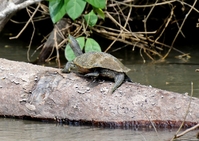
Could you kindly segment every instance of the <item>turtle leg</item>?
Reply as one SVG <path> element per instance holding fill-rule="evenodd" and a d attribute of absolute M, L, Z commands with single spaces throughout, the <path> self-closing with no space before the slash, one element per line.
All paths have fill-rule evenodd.
<path fill-rule="evenodd" d="M 63 70 L 62 69 L 62 73 L 69 73 L 70 72 L 71 64 L 72 66 L 72 61 L 68 61 L 65 66 Z"/>
<path fill-rule="evenodd" d="M 114 79 L 115 81 L 115 83 L 112 89 L 111 93 L 113 93 L 123 82 L 125 78 L 125 74 L 123 73 L 120 73 L 116 74 Z"/>
<path fill-rule="evenodd" d="M 62 69 L 62 73 L 70 73 L 71 71 L 74 72 L 78 72 L 78 68 L 77 65 L 75 65 L 73 61 L 68 61 L 65 66 L 63 70 Z"/>
<path fill-rule="evenodd" d="M 99 76 L 99 72 L 90 72 L 92 73 L 88 73 L 83 76 L 90 77 L 98 77 Z"/>

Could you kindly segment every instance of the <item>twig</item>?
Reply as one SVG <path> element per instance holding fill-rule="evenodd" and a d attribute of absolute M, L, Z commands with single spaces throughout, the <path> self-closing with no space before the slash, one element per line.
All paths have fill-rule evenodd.
<path fill-rule="evenodd" d="M 121 2 L 114 0 L 112 0 L 118 3 L 123 5 L 132 7 L 137 8 L 143 8 L 157 6 L 169 4 L 175 2 L 177 1 L 175 0 L 166 1 L 154 4 L 140 5 L 135 5 L 122 2 Z M 110 7 L 116 6 L 114 5 L 107 5 Z"/>
<path fill-rule="evenodd" d="M 104 34 L 102 35 L 108 39 L 113 40 L 117 39 L 117 41 L 122 42 L 126 44 L 136 46 L 140 48 L 145 49 L 148 51 L 149 51 L 154 54 L 160 56 L 158 57 L 162 57 L 161 54 L 160 54 L 156 51 L 155 50 L 151 50 L 151 49 L 144 46 L 147 45 L 147 42 L 146 42 L 142 40 L 141 39 L 140 44 L 138 40 L 137 42 L 133 41 L 134 39 L 130 38 L 128 39 L 132 40 L 132 41 L 122 40 L 124 39 L 117 38 L 114 36 L 112 36 L 116 33 L 108 32 L 104 31 L 106 30 L 100 31 L 96 29 L 92 29 L 95 31 L 99 33 L 101 33 L 101 36 L 103 32 Z"/>
<path fill-rule="evenodd" d="M 58 35 L 62 38 L 64 39 L 65 38 L 61 31 L 57 25 L 55 25 L 55 27 L 53 31 L 54 36 L 53 34 L 54 39 L 53 37 L 54 43 L 53 47 L 49 56 L 46 60 L 50 61 L 48 60 L 52 59 L 50 58 L 54 50 L 55 47 L 56 50 L 57 55 L 56 53 L 56 59 L 58 63 L 58 66 L 60 69 L 61 65 L 59 57 L 59 49 L 61 45 L 60 43 L 58 46 L 57 41 L 57 35 Z"/>
<path fill-rule="evenodd" d="M 33 25 L 33 30 L 30 41 L 28 46 L 27 55 L 27 59 L 30 63 L 30 55 L 29 57 L 30 53 L 30 49 L 32 44 L 32 42 L 35 32 L 35 28 L 33 20 L 31 19 L 32 27 Z M 28 14 L 31 18 L 29 11 L 28 8 L 26 8 Z M 40 4 L 39 2 L 38 7 Z"/>
<path fill-rule="evenodd" d="M 18 38 L 21 34 L 26 28 L 30 22 L 31 22 L 33 18 L 40 6 L 40 3 L 39 3 L 32 15 L 27 22 L 20 32 L 19 32 L 17 36 L 11 37 L 8 39 L 14 39 Z"/>
<path fill-rule="evenodd" d="M 142 109 L 144 108 L 140 108 L 143 113 L 148 119 L 150 122 L 152 126 L 155 131 L 156 134 L 158 138 L 159 141 L 160 139 L 160 138 L 157 130 L 154 124 L 151 120 L 150 117 L 145 113 L 147 112 Z"/>
<path fill-rule="evenodd" d="M 61 65 L 59 57 L 59 50 L 57 42 L 57 33 L 55 29 L 54 36 L 54 40 L 56 51 L 56 59 L 58 63 L 58 66 L 60 69 Z M 56 29 L 59 30 L 57 26 L 56 25 Z M 59 33 L 61 33 L 60 30 Z"/>
<path fill-rule="evenodd" d="M 184 4 L 185 5 L 189 6 L 190 7 L 194 9 L 192 10 L 194 10 L 198 13 L 199 13 L 199 9 L 198 11 L 196 8 L 189 4 L 181 0 L 175 0 L 177 1 Z"/>
<path fill-rule="evenodd" d="M 117 40 L 121 35 L 123 33 L 123 29 L 125 29 L 128 23 L 130 15 L 131 15 L 132 8 L 130 7 L 127 18 L 122 30 L 120 32 L 116 38 L 111 44 L 112 45 L 108 45 L 110 46 L 103 52 L 107 52 L 111 47 Z"/>
<path fill-rule="evenodd" d="M 146 61 L 143 56 L 142 53 L 142 47 L 140 50 L 140 55 L 143 61 L 144 64 Z"/>
<path fill-rule="evenodd" d="M 198 124 L 186 130 L 179 134 L 175 135 L 175 139 L 180 137 L 186 134 L 187 133 L 192 131 L 198 128 L 199 128 L 199 122 Z"/>
<path fill-rule="evenodd" d="M 178 138 L 183 135 L 185 135 L 181 133 L 180 136 L 178 134 L 182 128 L 186 119 L 187 115 L 188 115 L 191 104 L 193 93 L 193 82 L 191 82 L 191 92 L 190 99 L 187 110 L 186 111 L 183 121 L 181 125 L 178 130 L 174 136 L 171 140 L 172 141 L 177 138 Z M 187 132 L 186 131 L 186 133 L 187 133 Z"/>
<path fill-rule="evenodd" d="M 107 12 L 106 11 L 106 15 L 116 24 L 125 31 L 129 32 L 130 34 L 130 31 L 129 31 L 120 24 Z M 133 33 L 131 32 L 132 35 L 136 38 L 138 37 Z"/>
<path fill-rule="evenodd" d="M 166 58 L 172 49 L 175 42 L 178 36 L 181 31 L 184 24 L 189 15 L 193 9 L 193 8 L 195 5 L 197 1 L 198 0 L 195 0 L 193 4 L 188 12 L 185 16 L 185 18 L 184 18 L 182 23 L 180 27 L 179 28 L 178 32 L 177 32 L 175 37 L 171 45 L 171 47 L 163 58 L 164 60 Z"/>
<path fill-rule="evenodd" d="M 162 35 L 166 29 L 171 20 L 172 19 L 175 7 L 172 7 L 170 14 L 170 17 L 168 18 L 164 28 L 161 32 L 159 36 L 155 39 L 155 42 L 159 41 L 158 40 Z"/>

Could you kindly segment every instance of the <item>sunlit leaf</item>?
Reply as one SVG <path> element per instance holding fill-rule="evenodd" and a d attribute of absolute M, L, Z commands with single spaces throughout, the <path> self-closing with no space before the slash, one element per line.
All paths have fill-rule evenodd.
<path fill-rule="evenodd" d="M 87 2 L 93 6 L 97 8 L 99 8 L 104 9 L 106 5 L 106 0 L 86 0 L 86 2 Z"/>
<path fill-rule="evenodd" d="M 51 18 L 53 22 L 54 23 L 58 22 L 66 13 L 66 6 L 69 0 L 50 0 L 49 3 L 49 10 Z"/>
<path fill-rule="evenodd" d="M 91 51 L 97 52 L 101 52 L 101 50 L 100 46 L 95 40 L 91 38 L 87 38 L 85 45 L 85 52 L 93 52 Z"/>
<path fill-rule="evenodd" d="M 93 7 L 94 12 L 97 13 L 98 16 L 104 20 L 105 19 L 105 15 L 102 9 Z"/>
<path fill-rule="evenodd" d="M 65 58 L 69 61 L 73 60 L 76 56 L 75 55 L 69 44 L 70 43 L 68 43 L 65 48 Z M 76 38 L 76 39 L 79 44 L 81 49 L 83 49 L 83 48 L 85 44 L 85 37 L 80 37 Z"/>
<path fill-rule="evenodd" d="M 97 15 L 93 12 L 93 10 L 86 15 L 84 17 L 86 21 L 89 26 L 93 26 L 96 25 L 98 19 Z"/>
<path fill-rule="evenodd" d="M 82 13 L 86 5 L 86 2 L 83 0 L 69 0 L 66 6 L 66 9 L 67 13 L 71 19 L 72 18 L 74 20 L 79 17 Z"/>

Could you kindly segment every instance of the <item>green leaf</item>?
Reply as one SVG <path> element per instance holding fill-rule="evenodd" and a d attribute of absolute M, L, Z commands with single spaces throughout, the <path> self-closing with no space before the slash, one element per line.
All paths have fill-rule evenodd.
<path fill-rule="evenodd" d="M 93 11 L 92 9 L 92 11 L 88 13 L 88 14 L 84 16 L 84 18 L 89 26 L 95 26 L 97 22 L 98 18 L 97 16 Z"/>
<path fill-rule="evenodd" d="M 87 38 L 85 46 L 85 52 L 93 52 L 91 51 L 97 52 L 101 52 L 101 47 L 100 46 L 95 40 L 91 38 Z"/>
<path fill-rule="evenodd" d="M 69 0 L 66 6 L 66 9 L 67 13 L 71 19 L 72 18 L 74 20 L 79 17 L 82 13 L 86 5 L 86 2 L 83 0 Z"/>
<path fill-rule="evenodd" d="M 49 10 L 51 18 L 53 22 L 54 23 L 58 22 L 66 13 L 66 8 L 65 8 L 69 0 L 50 0 L 49 3 Z"/>
<path fill-rule="evenodd" d="M 81 49 L 83 49 L 83 48 L 85 44 L 85 37 L 80 37 L 76 38 L 76 39 L 79 44 Z"/>
<path fill-rule="evenodd" d="M 98 16 L 104 20 L 105 19 L 105 15 L 102 9 L 93 7 L 94 12 L 97 13 Z"/>
<path fill-rule="evenodd" d="M 72 61 L 75 57 L 75 55 L 69 44 L 70 43 L 68 43 L 65 48 L 65 57 L 68 61 Z M 79 44 L 81 49 L 83 50 L 83 48 L 85 44 L 85 37 L 80 37 L 76 38 L 76 39 Z"/>
<path fill-rule="evenodd" d="M 87 2 L 93 6 L 97 8 L 99 8 L 104 9 L 106 5 L 106 0 L 86 0 L 86 2 Z"/>

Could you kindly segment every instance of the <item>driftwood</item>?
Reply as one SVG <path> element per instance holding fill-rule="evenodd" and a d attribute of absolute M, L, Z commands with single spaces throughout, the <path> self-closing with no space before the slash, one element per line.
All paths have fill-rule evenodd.
<path fill-rule="evenodd" d="M 112 94 L 108 93 L 114 83 L 108 81 L 99 83 L 98 81 L 94 82 L 90 79 L 80 77 L 73 73 L 67 74 L 62 74 L 60 69 L 40 66 L 22 62 L 11 61 L 4 59 L 0 59 L 0 115 L 3 116 L 26 117 L 45 119 L 50 119 L 60 121 L 79 121 L 82 123 L 91 123 L 98 126 L 109 126 L 113 127 L 117 126 L 128 127 L 138 127 L 142 126 L 147 127 L 151 127 L 152 123 L 157 127 L 179 127 L 186 114 L 190 100 L 191 102 L 184 126 L 188 127 L 194 125 L 199 122 L 199 98 L 192 98 L 189 96 L 163 90 L 142 85 L 135 83 L 125 83 Z"/>
<path fill-rule="evenodd" d="M 43 0 L 0 0 L 0 4 L 1 2 L 0 7 L 0 33 L 6 24 L 15 13 L 20 10 L 27 7 L 28 6 L 32 4 L 37 3 Z"/>

